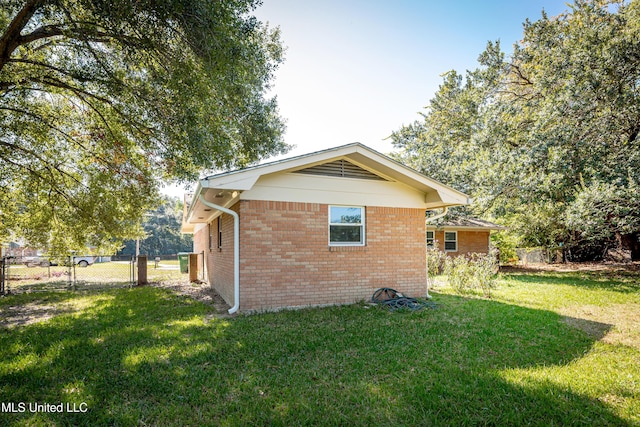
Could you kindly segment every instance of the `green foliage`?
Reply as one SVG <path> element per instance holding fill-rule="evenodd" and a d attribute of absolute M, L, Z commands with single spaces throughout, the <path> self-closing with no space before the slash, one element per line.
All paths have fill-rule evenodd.
<path fill-rule="evenodd" d="M 519 260 L 515 249 L 520 245 L 518 245 L 513 233 L 508 233 L 505 231 L 500 231 L 496 233 L 492 233 L 490 237 L 492 245 L 497 249 L 499 256 L 499 262 L 502 264 L 510 264 L 515 263 Z"/>
<path fill-rule="evenodd" d="M 140 254 L 145 254 L 150 256 L 167 255 L 177 254 L 179 252 L 191 252 L 193 248 L 193 239 L 191 235 L 185 235 L 180 232 L 183 210 L 183 203 L 177 199 L 167 196 L 163 198 L 162 203 L 158 208 L 145 214 L 144 221 L 142 225 L 144 233 L 140 240 Z M 136 250 L 136 241 L 132 240 L 127 240 L 119 253 L 125 255 L 134 255 Z"/>
<path fill-rule="evenodd" d="M 638 107 L 640 71 L 638 53 L 640 49 L 640 6 L 638 2 L 577 0 L 568 12 L 552 18 L 543 13 L 540 20 L 525 22 L 523 38 L 506 57 L 497 43 L 490 43 L 479 58 L 479 69 L 467 72 L 464 79 L 454 71 L 445 74 L 442 84 L 423 115 L 424 120 L 403 128 L 393 134 L 394 145 L 402 150 L 399 156 L 402 160 L 472 195 L 476 201 L 475 215 L 489 215 L 515 226 L 511 233 L 524 244 L 554 246 L 562 242 L 578 253 L 585 244 L 605 249 L 608 240 L 602 237 L 618 234 L 637 245 L 640 212 L 627 197 L 597 196 L 611 206 L 605 210 L 610 217 L 594 228 L 583 200 L 593 199 L 593 191 L 603 190 L 605 184 L 612 193 L 622 194 L 640 186 L 640 111 Z M 585 257 L 593 257 L 593 251 L 583 251 Z"/>
<path fill-rule="evenodd" d="M 7 0 L 0 9 L 0 185 L 4 189 L 0 207 L 3 238 L 10 232 L 25 237 L 32 245 L 55 250 L 93 246 L 114 247 L 124 239 L 139 235 L 141 214 L 160 202 L 156 196 L 160 180 L 191 180 L 203 169 L 243 166 L 287 149 L 281 138 L 283 128 L 274 99 L 264 98 L 275 68 L 283 58 L 277 30 L 270 30 L 250 15 L 258 2 L 251 0 L 224 2 L 168 0 L 163 2 L 120 0 L 105 2 L 90 0 Z"/>
<path fill-rule="evenodd" d="M 497 269 L 497 254 L 493 251 L 487 254 L 472 254 L 468 256 L 447 257 L 444 267 L 444 273 L 447 277 L 450 285 L 457 292 L 463 294 L 471 292 L 480 291 L 484 297 L 491 297 L 491 290 L 495 285 Z"/>
<path fill-rule="evenodd" d="M 427 270 L 429 277 L 432 277 L 443 273 L 446 261 L 448 257 L 444 252 L 436 248 L 427 248 L 426 254 Z"/>
<path fill-rule="evenodd" d="M 594 182 L 589 187 L 581 188 L 574 200 L 567 208 L 566 219 L 568 227 L 576 231 L 573 238 L 580 239 L 581 246 L 595 249 L 604 247 L 615 246 L 616 240 L 626 249 L 631 250 L 633 259 L 638 259 L 640 255 L 640 214 L 640 194 L 638 186 L 633 183 L 622 185 L 615 183 Z"/>

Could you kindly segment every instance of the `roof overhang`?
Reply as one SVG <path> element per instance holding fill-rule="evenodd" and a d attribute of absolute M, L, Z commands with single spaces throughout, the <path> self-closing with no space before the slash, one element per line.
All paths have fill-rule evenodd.
<path fill-rule="evenodd" d="M 359 143 L 354 143 L 334 148 L 238 170 L 205 177 L 199 181 L 193 194 L 186 196 L 182 228 L 182 233 L 193 233 L 197 223 L 208 223 L 221 213 L 204 205 L 199 199 L 200 194 L 209 202 L 228 208 L 238 201 L 243 191 L 251 190 L 261 177 L 270 174 L 292 172 L 341 159 L 345 159 L 390 181 L 398 182 L 425 193 L 424 204 L 425 209 L 434 209 L 471 203 L 469 196 L 403 165 L 398 162 Z"/>
<path fill-rule="evenodd" d="M 427 224 L 427 228 L 430 230 L 434 229 L 441 230 L 458 230 L 481 231 L 496 231 L 507 230 L 507 228 L 502 226 L 494 227 L 469 226 L 444 225 L 439 226 L 431 224 Z"/>
<path fill-rule="evenodd" d="M 471 219 L 454 220 L 450 222 L 445 221 L 440 223 L 427 224 L 427 228 L 431 230 L 433 229 L 442 230 L 458 230 L 481 231 L 499 231 L 506 230 L 509 228 L 484 220 L 469 218 Z"/>

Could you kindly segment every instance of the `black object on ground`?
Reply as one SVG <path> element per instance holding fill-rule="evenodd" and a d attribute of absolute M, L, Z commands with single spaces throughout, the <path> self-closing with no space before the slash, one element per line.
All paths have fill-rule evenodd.
<path fill-rule="evenodd" d="M 436 308 L 436 304 L 431 301 L 408 297 L 405 296 L 399 292 L 391 288 L 380 288 L 373 293 L 372 302 L 377 304 L 392 311 L 404 309 L 412 311 L 420 310 L 426 308 Z"/>

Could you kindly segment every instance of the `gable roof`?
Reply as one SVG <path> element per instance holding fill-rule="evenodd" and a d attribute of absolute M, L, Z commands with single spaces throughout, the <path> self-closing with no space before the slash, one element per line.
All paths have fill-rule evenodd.
<path fill-rule="evenodd" d="M 216 204 L 228 208 L 239 199 L 241 192 L 251 190 L 262 176 L 284 173 L 295 173 L 350 178 L 365 180 L 382 180 L 400 183 L 424 193 L 424 209 L 431 209 L 468 204 L 470 200 L 469 196 L 424 175 L 360 143 L 350 144 L 241 169 L 208 176 L 199 181 L 193 194 L 185 196 L 185 214 L 183 220 L 183 232 L 192 232 L 192 223 L 207 222 L 212 216 L 204 214 L 205 206 L 198 200 L 201 195 Z"/>

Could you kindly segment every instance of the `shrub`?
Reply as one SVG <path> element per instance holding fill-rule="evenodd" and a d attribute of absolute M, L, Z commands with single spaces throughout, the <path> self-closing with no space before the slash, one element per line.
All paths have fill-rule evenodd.
<path fill-rule="evenodd" d="M 426 254 L 427 270 L 429 277 L 442 274 L 444 270 L 445 265 L 447 258 L 446 254 L 436 248 L 427 248 Z"/>
<path fill-rule="evenodd" d="M 449 283 L 456 292 L 461 293 L 467 293 L 475 291 L 480 291 L 486 297 L 490 297 L 490 291 L 495 283 L 495 275 L 497 271 L 497 261 L 495 252 L 492 251 L 488 254 L 472 254 L 469 256 L 460 256 L 453 258 L 449 258 L 445 261 L 444 272 L 448 277 Z"/>
<path fill-rule="evenodd" d="M 517 242 L 518 240 L 516 236 L 506 231 L 503 231 L 496 233 L 491 234 L 491 243 L 497 248 L 501 264 L 514 264 L 518 262 L 518 257 L 516 252 Z"/>

